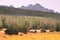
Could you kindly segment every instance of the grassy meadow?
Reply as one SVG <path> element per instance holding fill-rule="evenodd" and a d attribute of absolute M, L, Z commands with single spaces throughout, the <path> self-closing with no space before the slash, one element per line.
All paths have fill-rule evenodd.
<path fill-rule="evenodd" d="M 24 27 L 27 27 L 29 31 L 29 29 L 40 29 L 42 27 L 46 25 L 48 25 L 48 28 L 50 26 L 49 24 L 53 25 L 53 27 L 55 27 L 56 28 L 57 27 L 57 23 L 59 23 L 60 21 L 52 18 L 48 18 L 48 17 L 37 17 L 37 16 L 17 16 L 17 15 L 0 15 L 0 28 L 2 26 L 3 23 L 2 23 L 2 19 L 5 18 L 5 21 L 9 27 L 10 29 L 10 24 L 16 24 L 17 26 L 16 29 L 17 29 L 17 27 L 19 28 L 19 27 L 23 27 L 24 28 Z M 60 32 L 56 32 L 56 31 L 55 32 L 46 32 L 46 33 L 37 32 L 37 33 L 30 33 L 30 32 L 27 32 L 27 34 L 24 34 L 24 33 L 19 32 L 18 35 L 15 35 L 13 34 L 13 35 L 6 35 L 4 31 L 2 31 L 2 30 L 0 31 L 0 40 L 60 40 Z M 13 30 L 15 26 L 13 26 Z M 36 28 L 32 28 L 36 26 Z M 26 24 L 25 24 L 26 21 Z M 37 23 L 35 24 L 35 23 Z M 36 25 L 37 24 L 37 26 Z M 23 27 L 23 26 L 25 26 Z M 33 26 L 34 25 L 34 26 Z M 10 31 L 9 32 L 10 32 Z"/>

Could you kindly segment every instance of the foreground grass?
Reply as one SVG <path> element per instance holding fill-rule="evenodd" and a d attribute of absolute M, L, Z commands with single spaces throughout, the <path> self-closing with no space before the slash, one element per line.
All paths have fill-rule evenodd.
<path fill-rule="evenodd" d="M 59 33 L 55 32 L 51 33 L 33 33 L 23 34 L 23 36 L 20 35 L 21 33 L 17 35 L 5 35 L 4 33 L 0 33 L 0 40 L 60 40 L 60 31 Z"/>

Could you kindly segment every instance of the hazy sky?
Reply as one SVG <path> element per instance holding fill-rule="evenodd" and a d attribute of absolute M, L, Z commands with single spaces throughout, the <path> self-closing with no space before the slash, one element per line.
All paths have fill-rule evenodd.
<path fill-rule="evenodd" d="M 21 7 L 22 5 L 27 6 L 30 4 L 34 4 L 33 5 L 37 3 L 38 3 L 45 7 L 45 8 L 52 9 L 56 11 L 60 12 L 60 0 L 0 0 L 0 5 L 5 5 L 9 6 L 12 5 L 15 7 Z"/>

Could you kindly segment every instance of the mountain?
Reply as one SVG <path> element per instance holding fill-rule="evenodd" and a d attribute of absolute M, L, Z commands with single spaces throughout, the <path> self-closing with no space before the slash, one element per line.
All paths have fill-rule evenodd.
<path fill-rule="evenodd" d="M 49 9 L 45 8 L 41 5 L 37 3 L 37 4 L 34 5 L 30 4 L 26 7 L 24 6 L 21 7 L 21 9 L 26 9 L 31 10 L 42 11 L 50 12 L 54 12 L 54 10 Z"/>

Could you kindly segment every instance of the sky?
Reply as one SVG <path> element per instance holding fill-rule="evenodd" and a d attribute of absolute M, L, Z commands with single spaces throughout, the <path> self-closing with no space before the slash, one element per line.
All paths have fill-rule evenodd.
<path fill-rule="evenodd" d="M 60 12 L 60 0 L 0 0 L 0 5 L 10 6 L 13 5 L 15 7 L 20 7 L 24 5 L 24 6 L 28 6 L 30 4 L 36 5 L 34 4 L 38 3 L 44 7 L 46 8 L 55 10 L 55 12 L 58 11 L 56 12 Z"/>

